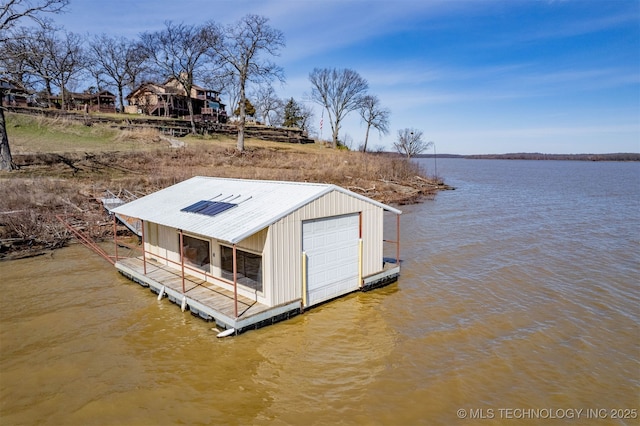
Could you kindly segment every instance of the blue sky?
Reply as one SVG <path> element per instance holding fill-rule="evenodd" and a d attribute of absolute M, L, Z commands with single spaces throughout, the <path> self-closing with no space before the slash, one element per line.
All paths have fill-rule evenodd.
<path fill-rule="evenodd" d="M 166 20 L 197 25 L 209 20 L 228 25 L 248 13 L 269 17 L 271 26 L 284 32 L 287 44 L 276 61 L 285 70 L 286 84 L 274 86 L 281 97 L 304 101 L 312 89 L 307 76 L 315 68 L 352 68 L 369 82 L 369 91 L 391 110 L 390 134 L 379 137 L 376 132 L 370 136 L 369 147 L 391 149 L 399 129 L 410 128 L 421 130 L 426 140 L 435 142 L 438 153 L 467 154 L 527 152 L 579 153 L 640 152 L 640 0 L 463 1 L 459 0 L 257 0 L 107 0 L 72 0 L 68 12 L 53 19 L 71 32 L 96 34 L 105 33 L 135 38 L 139 33 L 163 28 Z M 356 148 L 364 139 L 365 128 L 356 111 L 349 115 L 340 133 Z M 319 134 L 320 109 L 316 106 L 315 127 Z M 322 137 L 331 138 L 326 117 Z"/>

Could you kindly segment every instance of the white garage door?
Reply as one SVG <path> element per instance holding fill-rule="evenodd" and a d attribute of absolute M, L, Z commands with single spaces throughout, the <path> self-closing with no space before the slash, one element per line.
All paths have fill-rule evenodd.
<path fill-rule="evenodd" d="M 353 291 L 359 288 L 358 276 L 359 240 L 359 214 L 305 221 L 303 224 L 303 250 L 307 256 L 307 302 L 310 306 Z"/>

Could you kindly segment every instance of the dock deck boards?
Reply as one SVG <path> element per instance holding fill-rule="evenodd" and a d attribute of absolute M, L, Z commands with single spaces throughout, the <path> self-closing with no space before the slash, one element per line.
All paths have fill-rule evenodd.
<path fill-rule="evenodd" d="M 235 317 L 235 310 L 234 293 L 198 278 L 185 273 L 185 293 L 182 292 L 182 278 L 181 271 L 148 260 L 146 267 L 148 273 L 144 274 L 144 265 L 141 258 L 120 258 L 116 264 L 116 268 L 125 275 L 151 288 L 158 294 L 164 286 L 166 294 L 181 303 L 183 296 L 186 297 L 186 302 L 190 310 L 203 312 L 215 319 L 217 324 L 227 328 L 249 328 L 256 324 L 299 308 L 299 300 L 285 306 L 271 307 L 264 305 L 244 296 L 237 295 L 238 311 L 238 318 Z"/>
<path fill-rule="evenodd" d="M 234 329 L 236 334 L 251 329 L 262 327 L 294 316 L 301 312 L 302 301 L 298 299 L 281 305 L 270 307 L 242 295 L 237 295 L 237 318 L 236 313 L 234 293 L 207 281 L 185 273 L 183 290 L 182 271 L 161 264 L 152 260 L 147 260 L 145 275 L 142 257 L 120 258 L 114 265 L 122 274 L 146 287 L 151 288 L 157 295 L 162 292 L 168 296 L 170 300 L 178 305 L 184 304 L 193 314 L 201 317 L 206 320 L 214 320 L 218 326 L 227 329 Z M 400 269 L 399 265 L 388 264 L 378 273 L 364 277 L 362 291 L 367 291 L 387 284 L 396 280 Z"/>

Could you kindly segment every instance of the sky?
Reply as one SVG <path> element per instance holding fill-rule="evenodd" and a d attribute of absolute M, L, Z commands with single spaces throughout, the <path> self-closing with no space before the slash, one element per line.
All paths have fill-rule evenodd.
<path fill-rule="evenodd" d="M 274 61 L 285 70 L 286 83 L 273 83 L 279 97 L 307 103 L 315 109 L 314 132 L 327 141 L 332 136 L 325 112 L 321 131 L 322 108 L 310 101 L 309 73 L 315 68 L 353 69 L 369 82 L 369 94 L 379 97 L 382 106 L 390 110 L 389 134 L 380 135 L 375 130 L 369 137 L 368 148 L 392 150 L 400 129 L 421 130 L 424 141 L 432 141 L 438 154 L 491 154 L 529 152 L 560 154 L 640 152 L 640 0 L 495 0 L 180 0 L 71 0 L 67 12 L 52 19 L 68 31 L 85 34 L 106 34 L 136 38 L 140 33 L 163 29 L 166 21 L 198 25 L 210 20 L 226 26 L 251 13 L 269 18 L 269 24 L 284 33 L 286 44 Z M 355 149 L 364 141 L 366 127 L 356 110 L 347 116 L 339 136 Z"/>

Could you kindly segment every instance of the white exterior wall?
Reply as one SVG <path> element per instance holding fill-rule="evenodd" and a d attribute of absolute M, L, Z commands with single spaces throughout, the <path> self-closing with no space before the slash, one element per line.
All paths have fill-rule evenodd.
<path fill-rule="evenodd" d="M 148 258 L 152 258 L 162 264 L 175 267 L 170 261 L 180 263 L 179 239 L 179 235 L 176 229 L 163 226 L 145 221 L 144 226 L 145 249 Z"/>
<path fill-rule="evenodd" d="M 147 259 L 154 259 L 159 263 L 181 271 L 181 264 L 179 242 L 179 230 L 153 223 L 144 222 L 145 248 Z M 269 290 L 266 268 L 268 264 L 263 252 L 268 230 L 265 229 L 247 238 L 236 245 L 238 249 L 263 255 L 263 293 L 256 295 L 252 289 L 244 289 L 241 285 L 237 286 L 239 294 L 257 301 L 263 304 L 270 304 L 267 297 Z M 208 274 L 217 277 L 221 277 L 221 245 L 232 247 L 232 245 L 192 233 L 183 234 L 209 241 L 210 245 L 210 261 L 211 269 Z M 220 286 L 233 292 L 233 284 L 211 277 L 189 267 L 185 273 Z"/>
<path fill-rule="evenodd" d="M 302 221 L 307 220 L 362 212 L 363 266 L 363 277 L 382 270 L 383 248 L 383 209 L 365 201 L 337 191 L 332 191 L 295 211 L 272 225 L 267 235 L 265 246 L 264 260 L 269 259 L 269 271 L 265 265 L 264 276 L 265 282 L 271 283 L 270 305 L 276 305 L 302 298 Z"/>
<path fill-rule="evenodd" d="M 368 202 L 338 191 L 332 191 L 298 209 L 276 222 L 268 228 L 256 233 L 237 244 L 237 249 L 262 254 L 263 293 L 255 295 L 255 291 L 238 286 L 238 293 L 269 306 L 274 306 L 302 298 L 302 221 L 307 220 L 362 212 L 362 236 L 363 244 L 362 273 L 363 277 L 379 272 L 383 269 L 383 235 L 384 213 L 382 208 Z M 158 262 L 180 270 L 179 232 L 176 228 L 162 226 L 144 221 L 146 257 L 155 258 Z M 211 251 L 211 276 L 221 277 L 220 261 L 221 253 L 220 245 L 232 246 L 227 243 L 209 239 Z M 232 291 L 234 286 L 189 269 L 188 273 Z M 186 233 L 184 234 L 203 239 L 208 239 L 196 234 Z"/>

